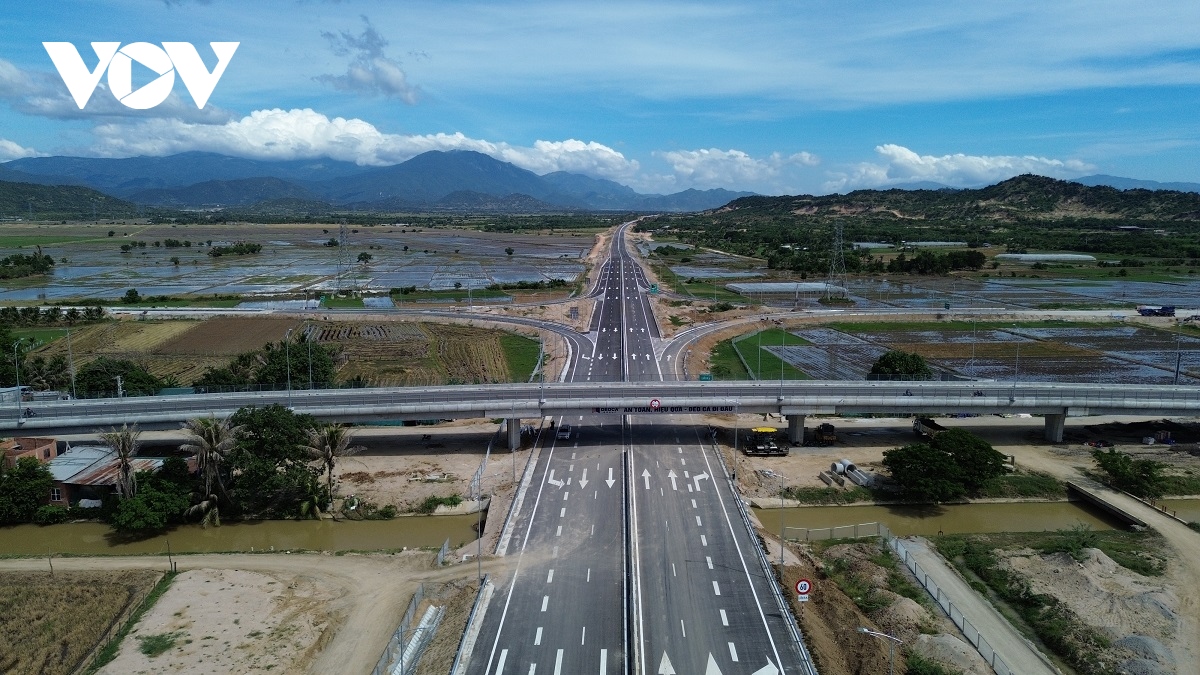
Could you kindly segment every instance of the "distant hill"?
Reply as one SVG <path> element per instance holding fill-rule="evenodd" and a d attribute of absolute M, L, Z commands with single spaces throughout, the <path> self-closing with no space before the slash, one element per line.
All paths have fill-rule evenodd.
<path fill-rule="evenodd" d="M 139 157 L 120 159 L 67 157 L 24 158 L 0 165 L 0 176 L 52 184 L 80 184 L 143 204 L 185 209 L 221 207 L 239 209 L 266 201 L 289 199 L 324 202 L 344 208 L 374 210 L 448 209 L 513 211 L 522 202 L 533 210 L 696 211 L 713 208 L 750 193 L 721 190 L 688 190 L 671 195 L 641 194 L 618 182 L 565 172 L 555 172 L 542 176 L 476 151 L 429 151 L 400 164 L 384 167 L 365 167 L 329 160 L 262 161 L 194 151 L 165 157 Z M 473 193 L 491 198 L 461 195 L 448 199 L 457 193 Z M 530 198 L 523 201 L 511 196 L 520 195 Z"/>
<path fill-rule="evenodd" d="M 1127 178 L 1099 174 L 1073 179 L 1073 181 L 1089 186 L 1107 186 L 1122 190 L 1138 189 L 1153 190 L 1169 190 L 1185 192 L 1200 192 L 1200 183 L 1182 182 L 1162 182 Z"/>
<path fill-rule="evenodd" d="M 120 197 L 127 197 L 146 190 L 184 187 L 208 181 L 227 181 L 250 178 L 272 177 L 290 181 L 308 181 L 327 180 L 370 170 L 352 163 L 325 159 L 317 160 L 269 161 L 240 158 L 205 152 L 187 152 L 163 157 L 140 157 L 124 158 L 40 157 L 19 159 L 3 164 L 5 168 L 47 178 L 52 177 L 67 182 L 86 185 Z"/>
<path fill-rule="evenodd" d="M 26 219 L 32 211 L 33 219 L 90 219 L 94 213 L 101 218 L 127 217 L 136 215 L 138 208 L 135 204 L 121 200 L 86 187 L 43 185 L 24 183 L 0 182 L 0 219 Z"/>
<path fill-rule="evenodd" d="M 762 196 L 742 197 L 721 208 L 721 212 L 737 211 L 743 215 L 768 216 L 803 216 L 809 219 L 869 218 L 891 220 L 932 221 L 958 221 L 985 220 L 1002 222 L 1034 219 L 1081 218 L 1200 221 L 1200 194 L 1190 192 L 1133 190 L 1125 191 L 1106 186 L 1087 186 L 1080 183 L 1026 174 L 984 188 L 955 190 L 859 190 L 845 194 L 766 197 Z"/>
<path fill-rule="evenodd" d="M 141 191 L 130 195 L 130 199 L 138 203 L 177 208 L 245 206 L 267 201 L 288 198 L 310 200 L 315 197 L 308 189 L 281 179 L 280 178 L 252 178 L 224 181 L 207 181 L 180 188 L 164 188 Z"/>

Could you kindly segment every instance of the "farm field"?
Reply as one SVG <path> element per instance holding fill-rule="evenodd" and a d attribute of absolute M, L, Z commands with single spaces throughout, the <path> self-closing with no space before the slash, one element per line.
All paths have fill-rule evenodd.
<path fill-rule="evenodd" d="M 527 381 L 535 366 L 539 347 L 538 340 L 498 330 L 468 326 L 405 322 L 304 321 L 300 319 L 273 317 L 224 317 L 205 320 L 113 321 L 73 329 L 70 350 L 77 368 L 101 356 L 137 362 L 158 377 L 175 377 L 183 386 L 192 383 L 210 367 L 225 367 L 233 357 L 282 340 L 292 330 L 292 349 L 302 349 L 301 335 L 311 332 L 313 341 L 335 349 L 338 382 L 358 380 L 374 386 L 400 386 L 487 382 Z M 67 341 L 59 338 L 32 352 L 48 358 L 69 353 Z"/>
<path fill-rule="evenodd" d="M 8 675 L 65 675 L 75 672 L 82 661 L 135 601 L 139 601 L 154 585 L 160 574 L 146 570 L 125 570 L 121 571 L 59 571 L 52 577 L 46 572 L 7 572 L 0 575 L 0 671 Z"/>

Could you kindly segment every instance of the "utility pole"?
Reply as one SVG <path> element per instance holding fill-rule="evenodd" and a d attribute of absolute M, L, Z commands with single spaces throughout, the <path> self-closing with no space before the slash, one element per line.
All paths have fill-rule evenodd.
<path fill-rule="evenodd" d="M 71 334 L 69 326 L 66 330 L 66 334 L 68 347 L 69 365 L 69 370 L 71 381 L 71 393 L 72 399 L 76 399 L 76 384 L 75 380 L 76 374 L 73 358 L 73 354 L 71 342 Z"/>
<path fill-rule="evenodd" d="M 113 378 L 116 380 L 117 388 L 117 398 L 123 398 L 123 385 L 122 376 L 118 375 Z"/>
<path fill-rule="evenodd" d="M 24 338 L 18 338 L 13 344 L 14 361 L 16 385 L 16 395 L 15 397 L 19 419 L 23 416 L 23 412 L 21 408 L 23 401 L 22 391 L 20 383 L 19 374 L 20 359 L 19 358 L 19 347 Z"/>
<path fill-rule="evenodd" d="M 289 410 L 292 409 L 291 380 L 290 357 L 290 336 L 292 332 L 292 329 L 288 329 L 285 334 L 285 361 L 287 372 L 287 397 Z"/>

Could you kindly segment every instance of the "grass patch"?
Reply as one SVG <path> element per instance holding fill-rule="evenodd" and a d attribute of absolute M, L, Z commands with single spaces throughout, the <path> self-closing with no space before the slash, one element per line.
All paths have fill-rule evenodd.
<path fill-rule="evenodd" d="M 40 328 L 32 327 L 15 328 L 11 331 L 14 338 L 28 338 L 34 340 L 39 346 L 48 344 L 66 335 L 66 329 L 45 327 Z M 9 356 L 11 362 L 11 353 Z"/>
<path fill-rule="evenodd" d="M 861 333 L 923 331 L 933 330 L 970 332 L 974 330 L 1003 330 L 1015 328 L 1110 327 L 1112 325 L 1095 322 L 1079 322 L 1056 320 L 1040 321 L 1008 322 L 932 321 L 910 322 L 837 322 L 826 324 L 826 327 L 846 333 Z"/>
<path fill-rule="evenodd" d="M 116 656 L 120 645 L 132 628 L 141 618 L 161 597 L 168 589 L 177 573 L 168 572 L 154 587 L 121 628 L 98 653 L 90 666 L 82 672 L 86 675 L 93 675 L 101 668 L 114 660 Z"/>
<path fill-rule="evenodd" d="M 919 654 L 913 651 L 908 651 L 905 655 L 905 671 L 906 675 L 961 675 L 961 671 L 946 667 Z"/>
<path fill-rule="evenodd" d="M 845 558 L 835 558 L 827 561 L 825 570 L 828 575 L 847 596 L 851 598 L 858 608 L 866 614 L 870 614 L 891 604 L 891 599 L 882 593 L 865 578 L 850 571 L 850 565 Z"/>
<path fill-rule="evenodd" d="M 59 571 L 52 577 L 44 572 L 6 572 L 0 576 L 0 671 L 7 673 L 43 673 L 50 675 L 74 673 L 110 627 L 140 594 L 152 587 L 156 574 L 148 571 L 74 572 Z"/>
<path fill-rule="evenodd" d="M 390 297 L 397 303 L 411 302 L 423 300 L 438 300 L 452 302 L 465 302 L 471 299 L 494 299 L 510 297 L 509 293 L 502 290 L 482 289 L 471 289 L 469 293 L 467 289 L 449 289 L 451 290 L 428 291 L 417 291 L 406 294 L 394 294 Z"/>
<path fill-rule="evenodd" d="M 1066 499 L 1067 495 L 1065 484 L 1047 474 L 1038 472 L 1010 473 L 990 479 L 983 486 L 980 491 L 980 496 L 990 498 L 1033 498 Z"/>
<path fill-rule="evenodd" d="M 685 282 L 677 284 L 679 292 L 701 299 L 717 301 L 721 300 L 740 303 L 747 302 L 747 298 L 720 285 L 707 282 Z"/>
<path fill-rule="evenodd" d="M 356 309 L 365 307 L 361 298 L 348 298 L 326 297 L 321 301 L 321 306 L 332 309 Z"/>
<path fill-rule="evenodd" d="M 741 380 L 750 379 L 750 375 L 739 358 L 731 340 L 725 340 L 715 345 L 710 355 L 710 371 L 716 380 Z"/>
<path fill-rule="evenodd" d="M 174 647 L 176 642 L 184 633 L 182 630 L 168 633 L 136 637 L 139 643 L 138 652 L 151 658 L 161 655 Z"/>
<path fill-rule="evenodd" d="M 243 302 L 243 298 L 170 298 L 158 300 L 148 301 L 141 304 L 147 307 L 158 308 L 206 307 L 219 308 L 232 308 Z"/>
<path fill-rule="evenodd" d="M 756 370 L 757 378 L 769 380 L 779 378 L 782 368 L 782 378 L 788 380 L 809 379 L 808 375 L 788 364 L 767 349 L 772 346 L 797 345 L 808 343 L 801 338 L 791 335 L 784 330 L 772 328 L 735 339 L 732 344 L 742 356 L 749 368 Z"/>
<path fill-rule="evenodd" d="M 871 561 L 886 570 L 888 574 L 887 589 L 896 594 L 915 601 L 922 605 L 931 607 L 932 603 L 928 594 L 924 589 L 910 581 L 901 571 L 897 559 L 890 549 L 884 548 L 876 555 L 871 557 Z"/>
<path fill-rule="evenodd" d="M 1083 548 L 1098 548 L 1120 565 L 1144 575 L 1162 575 L 1166 560 L 1155 552 L 1162 550 L 1162 537 L 1151 532 L 1092 531 L 1083 524 L 1075 527 L 1055 532 L 1023 533 L 1002 533 L 982 535 L 958 535 L 936 538 L 939 552 L 961 570 L 977 576 L 987 588 L 981 589 L 992 593 L 1016 611 L 1036 637 L 1079 672 L 1103 672 L 1100 662 L 1110 641 L 1100 632 L 1085 625 L 1081 619 L 1051 596 L 1034 593 L 1025 578 L 1000 567 L 997 550 L 1029 548 L 1045 553 L 1064 552 L 1077 557 L 1083 557 Z"/>
<path fill-rule="evenodd" d="M 834 505 L 873 501 L 875 495 L 868 489 L 861 486 L 855 486 L 850 489 L 845 489 L 829 487 L 790 487 L 784 490 L 784 498 L 807 504 Z"/>
<path fill-rule="evenodd" d="M 1200 476 L 1188 475 L 1167 475 L 1162 477 L 1160 484 L 1164 495 L 1171 496 L 1175 496 L 1186 495 L 1187 496 L 1200 494 Z"/>
<path fill-rule="evenodd" d="M 88 237 L 57 235 L 6 235 L 0 237 L 0 249 L 19 248 L 30 246 L 45 246 L 58 244 L 100 240 L 96 237 Z"/>
<path fill-rule="evenodd" d="M 499 340 L 512 381 L 519 382 L 525 382 L 529 380 L 537 367 L 541 346 L 540 342 L 523 336 L 511 334 L 505 334 L 500 336 Z"/>
<path fill-rule="evenodd" d="M 463 501 L 460 495 L 455 494 L 447 497 L 431 496 L 424 500 L 415 510 L 416 513 L 427 515 L 431 514 L 435 511 L 437 507 L 443 505 L 453 507 L 460 505 Z"/>

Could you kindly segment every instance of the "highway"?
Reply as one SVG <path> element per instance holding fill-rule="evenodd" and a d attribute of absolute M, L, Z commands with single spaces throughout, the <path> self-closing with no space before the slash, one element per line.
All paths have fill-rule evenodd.
<path fill-rule="evenodd" d="M 808 672 L 772 589 L 773 579 L 756 557 L 756 538 L 743 524 L 728 477 L 701 430 L 670 415 L 573 414 L 558 417 L 558 427 L 572 425 L 569 438 L 554 436 L 533 470 L 536 478 L 514 529 L 516 568 L 492 596 L 467 672 L 482 675 L 553 673 L 715 673 L 767 675 L 780 672 Z M 662 382 L 663 374 L 654 350 L 660 337 L 645 293 L 650 289 L 643 272 L 627 250 L 622 227 L 599 274 L 591 331 L 595 338 L 593 353 L 576 353 L 572 382 Z"/>

